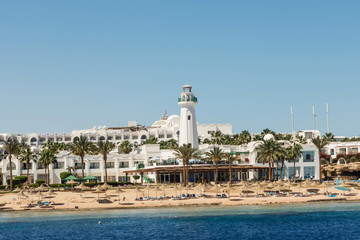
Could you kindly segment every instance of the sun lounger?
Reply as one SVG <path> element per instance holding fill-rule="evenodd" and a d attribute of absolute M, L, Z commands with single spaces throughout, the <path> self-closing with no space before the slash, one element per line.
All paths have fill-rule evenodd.
<path fill-rule="evenodd" d="M 338 195 L 328 195 L 328 197 L 336 197 Z"/>
<path fill-rule="evenodd" d="M 186 196 L 187 195 L 183 194 L 182 193 L 181 198 L 186 198 Z"/>
<path fill-rule="evenodd" d="M 155 198 L 153 197 L 151 197 L 150 200 L 155 200 Z"/>

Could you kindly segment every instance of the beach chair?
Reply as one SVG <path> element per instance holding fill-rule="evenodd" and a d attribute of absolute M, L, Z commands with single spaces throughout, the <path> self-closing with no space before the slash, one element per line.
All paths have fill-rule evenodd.
<path fill-rule="evenodd" d="M 146 197 L 143 198 L 144 200 L 148 200 L 148 198 Z"/>
<path fill-rule="evenodd" d="M 155 200 L 155 198 L 153 197 L 151 197 L 150 200 Z"/>
<path fill-rule="evenodd" d="M 157 199 L 162 200 L 164 199 L 163 196 L 158 196 L 160 197 Z"/>
<path fill-rule="evenodd" d="M 187 195 L 183 194 L 182 193 L 181 198 L 186 198 L 186 196 Z"/>
<path fill-rule="evenodd" d="M 141 197 L 138 199 L 141 201 L 144 199 Z"/>
<path fill-rule="evenodd" d="M 44 205 L 47 206 L 51 205 L 50 204 L 50 202 L 49 201 L 45 201 Z"/>
<path fill-rule="evenodd" d="M 222 198 L 227 198 L 226 194 L 222 194 L 221 197 Z"/>

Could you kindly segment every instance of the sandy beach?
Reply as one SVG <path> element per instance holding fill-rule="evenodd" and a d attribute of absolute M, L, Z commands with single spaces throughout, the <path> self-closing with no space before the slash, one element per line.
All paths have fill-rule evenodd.
<path fill-rule="evenodd" d="M 344 191 L 331 187 L 325 189 L 319 188 L 318 194 L 309 194 L 305 189 L 295 194 L 275 194 L 270 197 L 268 192 L 266 195 L 258 194 L 256 188 L 245 194 L 241 187 L 234 186 L 229 188 L 220 185 L 209 187 L 197 187 L 184 189 L 183 188 L 171 186 L 150 186 L 139 188 L 121 188 L 120 192 L 117 187 L 103 191 L 98 191 L 95 189 L 67 191 L 60 191 L 44 189 L 40 194 L 39 191 L 28 192 L 28 190 L 23 190 L 21 195 L 19 192 L 4 193 L 0 193 L 0 211 L 39 210 L 81 210 L 115 208 L 137 208 L 166 207 L 208 205 L 219 205 L 226 206 L 247 205 L 284 204 L 294 204 L 312 202 L 345 201 L 360 201 L 360 196 L 357 189 L 350 188 L 351 191 Z M 43 203 L 48 202 L 48 206 L 37 206 L 38 200 Z M 191 195 L 191 197 L 175 197 L 184 195 Z M 222 198 L 216 196 L 224 194 L 226 197 Z M 328 197 L 329 193 L 337 196 Z M 293 187 L 293 192 L 298 190 Z M 328 190 L 328 194 L 323 193 Z"/>

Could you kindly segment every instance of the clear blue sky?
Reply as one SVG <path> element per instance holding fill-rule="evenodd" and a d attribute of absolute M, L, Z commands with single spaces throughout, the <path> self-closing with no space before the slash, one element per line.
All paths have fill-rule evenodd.
<path fill-rule="evenodd" d="M 232 123 L 234 133 L 246 129 L 257 133 L 266 128 L 282 132 L 291 130 L 290 106 L 294 105 L 296 130 L 312 129 L 312 104 L 317 108 L 317 128 L 324 133 L 326 129 L 326 118 L 325 103 L 330 103 L 331 129 L 334 134 L 351 136 L 360 134 L 359 92 L 360 88 L 360 1 L 330 1 L 287 1 L 238 1 L 154 1 L 0 1 L 0 63 L 1 103 L 0 132 L 23 133 L 40 132 L 59 133 L 101 125 L 112 126 L 125 126 L 129 120 L 136 120 L 142 124 L 149 125 L 159 118 L 166 107 L 170 114 L 180 114 L 177 100 L 183 84 L 192 84 L 199 101 L 197 108 L 197 118 L 200 123 Z"/>

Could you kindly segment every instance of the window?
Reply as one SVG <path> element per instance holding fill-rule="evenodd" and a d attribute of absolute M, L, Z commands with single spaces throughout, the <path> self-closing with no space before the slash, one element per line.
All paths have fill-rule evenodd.
<path fill-rule="evenodd" d="M 288 170 L 289 177 L 291 180 L 294 176 L 294 169 L 293 167 L 289 167 Z M 296 167 L 295 170 L 295 176 L 297 179 L 300 175 L 300 167 Z"/>
<path fill-rule="evenodd" d="M 66 137 L 65 140 L 66 141 L 71 141 L 71 138 L 70 137 Z"/>
<path fill-rule="evenodd" d="M 313 137 L 313 133 L 309 132 L 306 132 L 305 135 L 305 140 L 312 139 Z"/>
<path fill-rule="evenodd" d="M 96 137 L 94 136 L 90 136 L 90 140 L 92 141 L 96 141 Z"/>
<path fill-rule="evenodd" d="M 100 167 L 100 162 L 90 162 L 90 169 L 99 169 Z"/>
<path fill-rule="evenodd" d="M 37 174 L 37 179 L 44 180 L 45 182 L 45 174 Z"/>
<path fill-rule="evenodd" d="M 63 141 L 63 138 L 56 138 L 56 141 L 60 142 L 58 141 Z"/>
<path fill-rule="evenodd" d="M 314 179 L 315 173 L 315 167 L 304 167 L 304 177 L 305 179 L 313 177 Z"/>
<path fill-rule="evenodd" d="M 216 131 L 208 131 L 208 134 L 211 135 Z"/>
<path fill-rule="evenodd" d="M 108 136 L 107 139 L 108 140 L 112 140 L 114 138 L 112 136 Z"/>
<path fill-rule="evenodd" d="M 303 162 L 314 162 L 315 160 L 314 155 L 314 151 L 304 151 L 303 154 Z"/>
<path fill-rule="evenodd" d="M 346 154 L 346 148 L 339 148 L 338 154 Z"/>
<path fill-rule="evenodd" d="M 75 167 L 78 169 L 82 169 L 82 164 L 80 163 L 75 163 Z M 85 169 L 85 162 L 83 168 Z"/>
<path fill-rule="evenodd" d="M 45 138 L 40 138 L 40 141 L 43 142 L 45 141 Z"/>
<path fill-rule="evenodd" d="M 96 177 L 97 181 L 100 182 L 101 182 L 101 176 L 93 176 Z"/>
<path fill-rule="evenodd" d="M 64 162 L 56 162 L 54 166 L 55 169 L 64 169 Z"/>
<path fill-rule="evenodd" d="M 334 155 L 334 149 L 330 149 L 330 154 L 333 155 Z"/>
<path fill-rule="evenodd" d="M 107 179 L 107 181 L 116 181 L 116 177 L 114 176 L 108 176 Z"/>
<path fill-rule="evenodd" d="M 100 136 L 99 139 L 100 141 L 104 141 L 105 139 L 105 137 L 104 136 Z"/>
<path fill-rule="evenodd" d="M 107 162 L 106 164 L 107 168 L 114 168 L 114 162 Z M 115 181 L 115 180 L 114 179 L 114 181 Z"/>
<path fill-rule="evenodd" d="M 350 154 L 357 154 L 358 152 L 358 148 L 350 148 Z"/>
<path fill-rule="evenodd" d="M 188 116 L 188 120 L 191 120 L 191 116 L 189 114 Z"/>
<path fill-rule="evenodd" d="M 160 134 L 159 137 L 160 138 L 164 138 L 164 134 Z"/>
<path fill-rule="evenodd" d="M 44 164 L 40 163 L 37 163 L 37 169 L 44 169 L 45 168 Z"/>
<path fill-rule="evenodd" d="M 149 138 L 155 138 L 155 135 L 150 135 Z"/>
<path fill-rule="evenodd" d="M 116 136 L 116 140 L 121 140 L 121 136 Z"/>
<path fill-rule="evenodd" d="M 26 165 L 28 164 L 24 163 L 23 162 L 21 170 L 22 169 L 23 170 L 27 170 L 27 166 Z M 29 169 L 32 169 L 32 163 L 29 163 Z"/>
<path fill-rule="evenodd" d="M 12 162 L 11 164 L 12 170 L 16 170 L 16 165 Z M 10 170 L 10 166 L 11 165 L 7 164 L 7 170 Z"/>
<path fill-rule="evenodd" d="M 124 136 L 125 141 L 127 139 L 129 139 L 129 136 Z"/>
<path fill-rule="evenodd" d="M 172 138 L 174 136 L 171 134 L 167 134 L 167 138 Z"/>
<path fill-rule="evenodd" d="M 118 179 L 119 182 L 126 182 L 126 176 L 119 176 Z"/>
<path fill-rule="evenodd" d="M 133 135 L 132 138 L 133 139 L 138 139 L 138 136 L 137 135 Z"/>
<path fill-rule="evenodd" d="M 121 162 L 120 161 L 119 168 L 129 168 L 129 162 Z"/>

